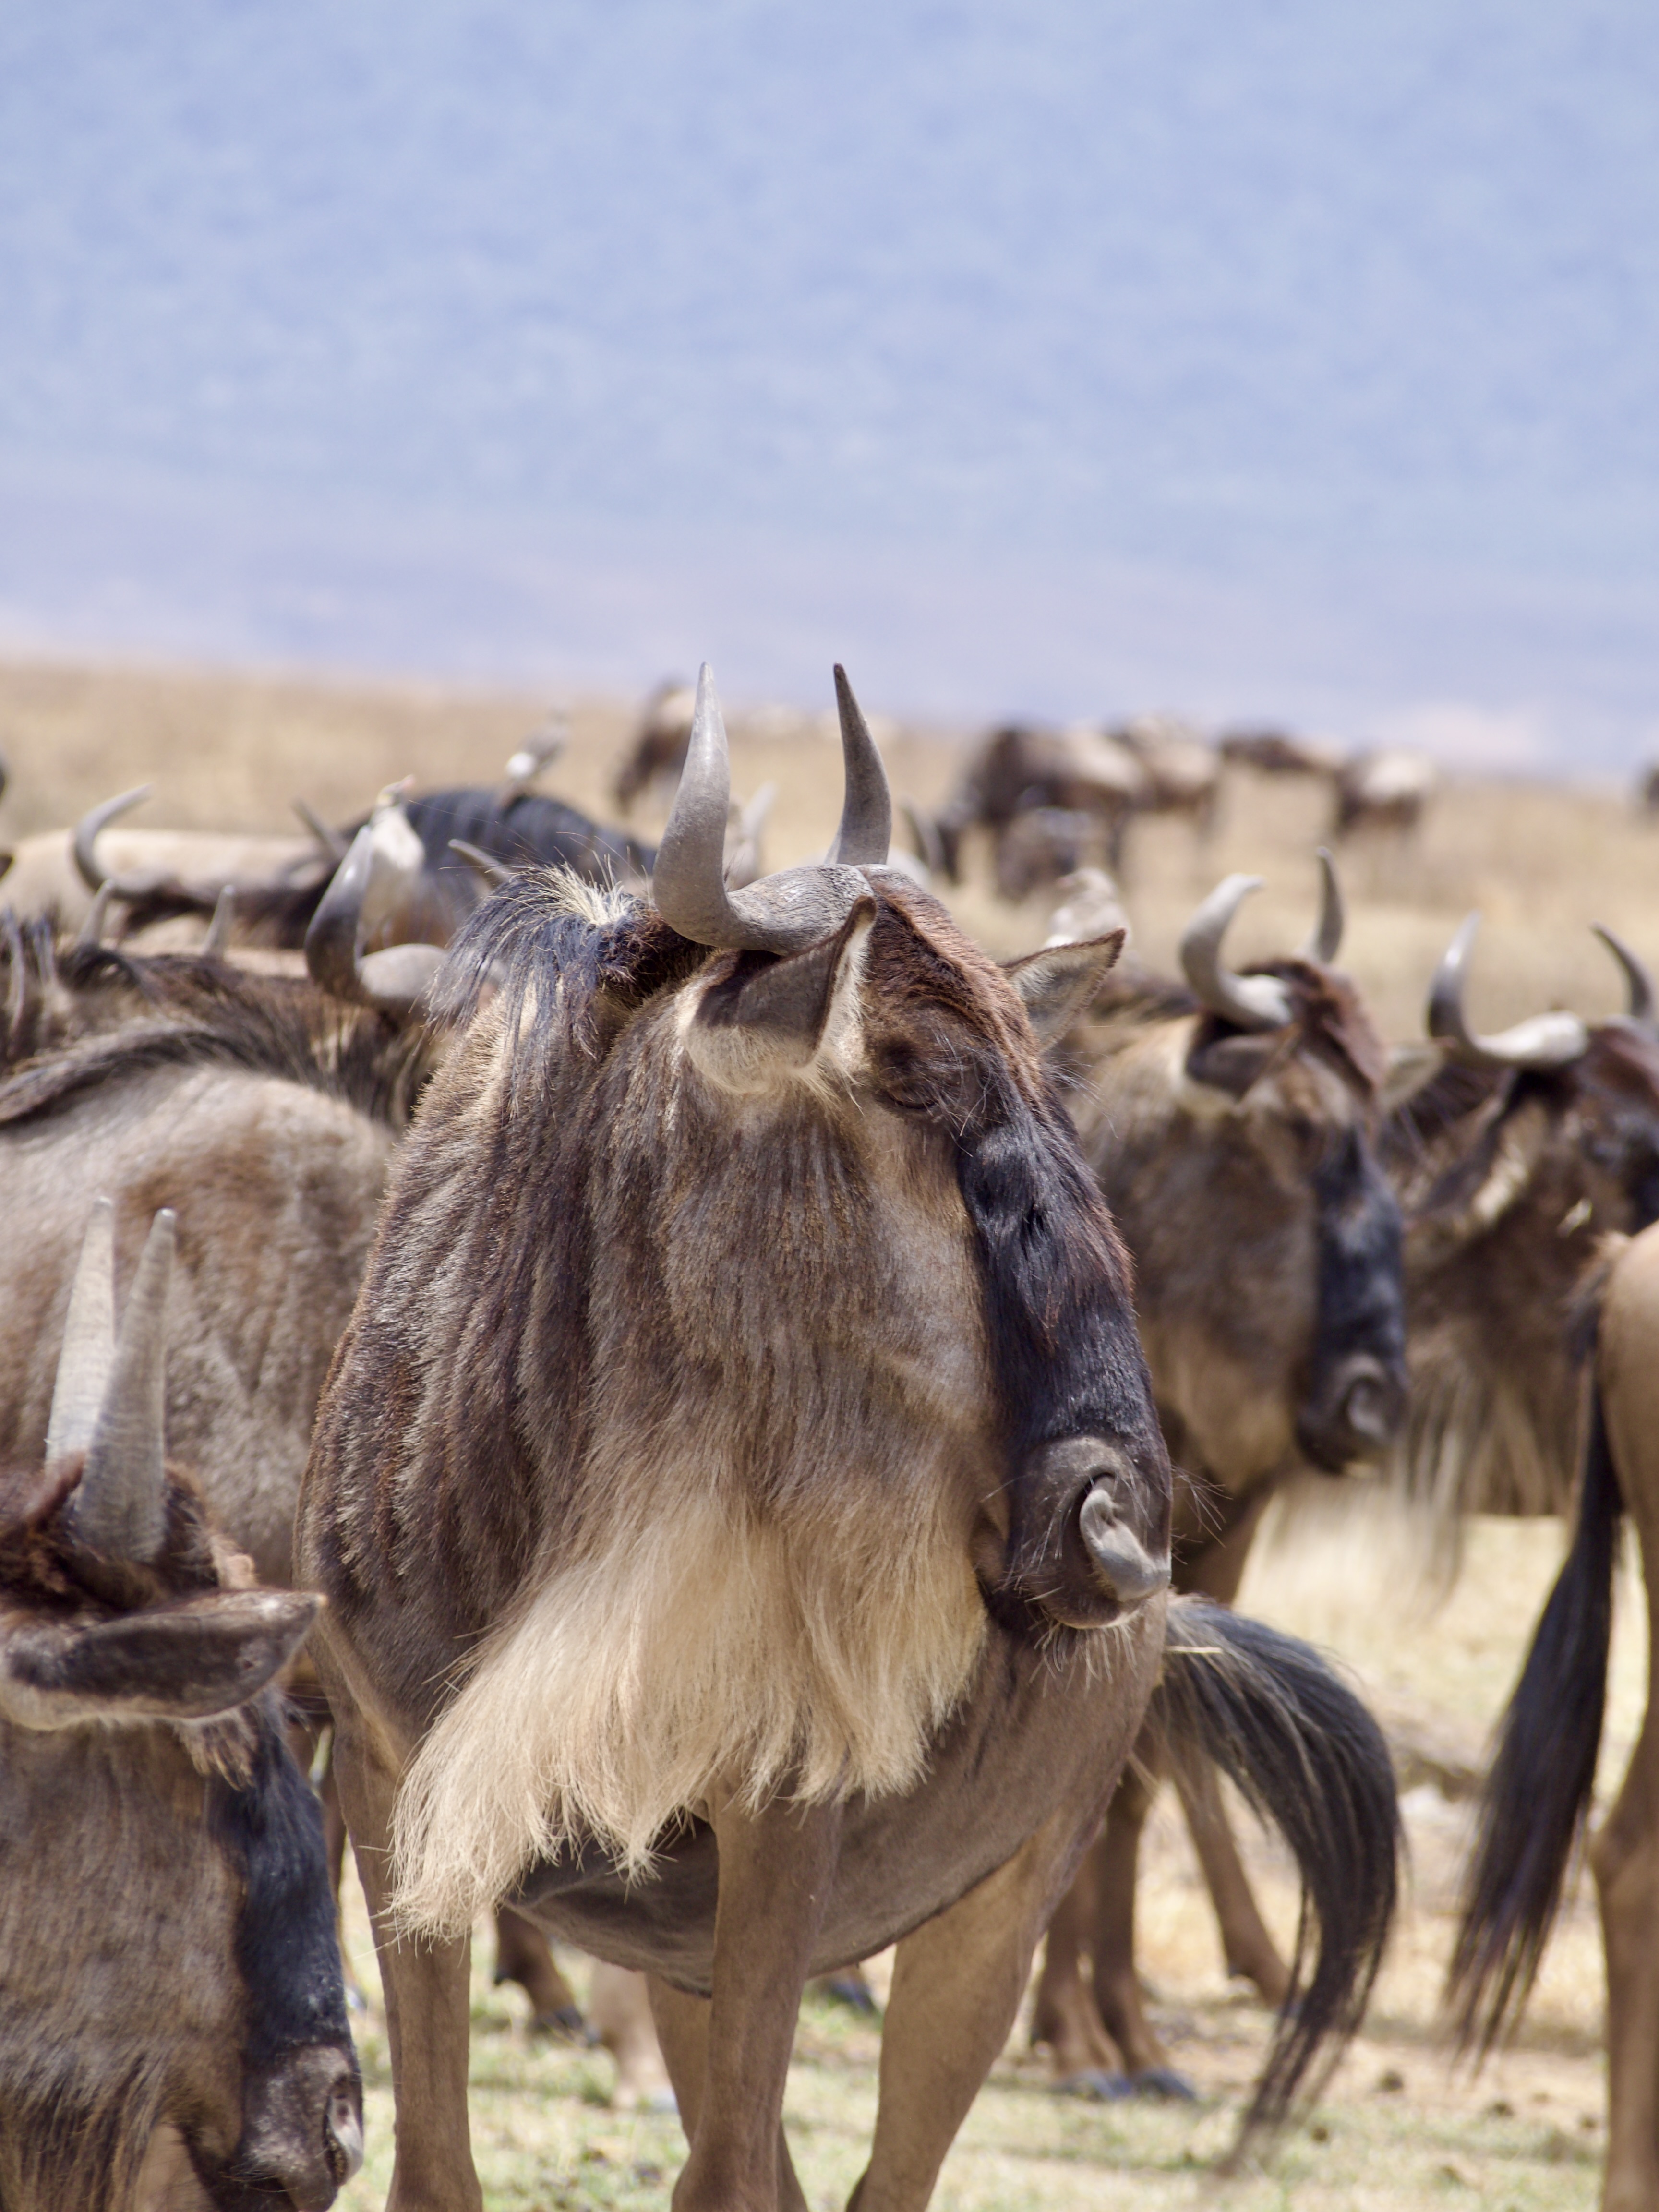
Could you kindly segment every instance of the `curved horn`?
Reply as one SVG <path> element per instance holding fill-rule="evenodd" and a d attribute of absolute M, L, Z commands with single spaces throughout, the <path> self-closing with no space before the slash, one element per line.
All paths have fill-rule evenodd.
<path fill-rule="evenodd" d="M 306 934 L 305 952 L 308 973 L 322 988 L 347 1001 L 370 1006 L 398 1020 L 410 1015 L 443 958 L 442 948 L 427 943 L 405 943 L 364 957 L 359 950 L 363 909 L 377 868 L 377 823 L 370 823 L 360 830 L 317 908 Z"/>
<path fill-rule="evenodd" d="M 726 737 L 710 669 L 706 662 L 700 670 L 691 737 L 674 805 L 658 850 L 653 878 L 653 897 L 661 916 L 682 937 L 709 947 L 791 952 L 815 944 L 841 925 L 857 897 L 868 895 L 869 884 L 856 867 L 833 864 L 787 869 L 738 892 L 728 893 L 723 878 L 724 844 L 729 811 L 730 769 Z M 855 816 L 854 836 L 873 836 L 866 799 L 861 830 Z"/>
<path fill-rule="evenodd" d="M 78 820 L 72 838 L 72 853 L 76 868 L 88 890 L 95 893 L 103 886 L 106 874 L 96 857 L 95 846 L 99 835 L 113 820 L 149 796 L 151 786 L 139 787 L 94 807 Z"/>
<path fill-rule="evenodd" d="M 1541 1071 L 1566 1066 L 1579 1058 L 1588 1048 L 1589 1036 L 1584 1023 L 1570 1012 L 1553 1012 L 1533 1017 L 1496 1036 L 1484 1038 L 1469 1030 L 1462 1003 L 1465 974 L 1480 919 L 1477 911 L 1467 916 L 1438 965 L 1431 989 L 1426 1020 L 1428 1035 L 1451 1046 L 1457 1056 L 1475 1066 L 1524 1067 Z"/>
<path fill-rule="evenodd" d="M 1224 966 L 1220 957 L 1221 941 L 1239 905 L 1263 883 L 1260 877 L 1235 874 L 1225 878 L 1199 907 L 1188 923 L 1180 941 L 1179 956 L 1183 975 L 1202 1006 L 1245 1030 L 1262 1031 L 1283 1026 L 1292 1018 L 1293 1005 L 1285 984 L 1273 976 L 1238 976 Z"/>
<path fill-rule="evenodd" d="M 1656 986 L 1650 971 L 1632 948 L 1604 925 L 1594 924 L 1593 932 L 1604 942 L 1624 972 L 1628 991 L 1627 1021 L 1651 1034 L 1659 1033 L 1659 1022 L 1656 1021 Z"/>
<path fill-rule="evenodd" d="M 75 1527 L 81 1541 L 109 1558 L 145 1562 L 155 1559 L 166 1534 L 165 1443 L 166 1305 L 174 1248 L 174 1213 L 165 1207 L 155 1216 L 124 1312 L 109 1382 L 89 1446 L 75 1504 Z"/>
<path fill-rule="evenodd" d="M 235 908 L 235 893 L 234 886 L 227 884 L 219 893 L 201 949 L 204 957 L 219 958 L 223 957 L 228 944 Z"/>
<path fill-rule="evenodd" d="M 843 753 L 845 785 L 843 807 L 836 838 L 826 858 L 832 864 L 883 866 L 887 863 L 891 843 L 892 805 L 884 769 L 866 721 L 841 664 L 835 665 L 834 678 Z"/>
<path fill-rule="evenodd" d="M 296 799 L 290 803 L 293 811 L 332 867 L 337 867 L 345 859 L 349 848 L 347 840 L 338 832 L 325 823 L 303 799 Z"/>
<path fill-rule="evenodd" d="M 461 839 L 453 838 L 448 841 L 450 848 L 468 864 L 492 891 L 512 880 L 516 872 L 477 847 Z"/>
<path fill-rule="evenodd" d="M 1339 953 L 1346 922 L 1346 910 L 1333 854 L 1328 848 L 1322 847 L 1316 852 L 1321 868 L 1321 910 L 1316 927 L 1300 951 L 1299 957 L 1327 965 L 1334 963 Z"/>
<path fill-rule="evenodd" d="M 48 1424 L 45 1460 L 48 1468 L 70 1454 L 84 1452 L 91 1443 L 114 1364 L 115 1343 L 113 1299 L 113 1207 L 110 1198 L 95 1198 L 71 1285 Z"/>
<path fill-rule="evenodd" d="M 111 904 L 115 895 L 115 886 L 107 880 L 98 888 L 76 939 L 77 946 L 95 947 L 102 944 Z"/>

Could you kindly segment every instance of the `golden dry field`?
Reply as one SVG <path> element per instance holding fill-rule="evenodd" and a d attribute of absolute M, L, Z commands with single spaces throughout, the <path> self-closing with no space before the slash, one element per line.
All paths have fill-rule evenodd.
<path fill-rule="evenodd" d="M 1329 1486 L 1280 1516 L 1254 1563 L 1241 1602 L 1339 1653 L 1368 1688 L 1405 1756 L 1412 1893 L 1364 2035 L 1330 2083 L 1311 2123 L 1236 2180 L 1212 2178 L 1266 2033 L 1263 2014 L 1224 1983 L 1213 1926 L 1179 1820 L 1164 1805 L 1149 1832 L 1142 1953 L 1164 2032 L 1204 2094 L 1199 2107 L 1094 2106 L 1056 2100 L 1017 2032 L 947 2163 L 937 2202 L 958 2212 L 1210 2204 L 1410 2212 L 1430 2207 L 1589 2208 L 1602 2144 L 1600 1948 L 1586 1884 L 1567 1909 L 1518 2045 L 1475 2079 L 1454 2071 L 1437 2034 L 1436 2008 L 1468 1817 L 1460 1780 L 1476 1766 L 1562 1548 L 1555 1524 L 1477 1523 L 1449 1597 L 1416 1530 Z M 634 710 L 629 703 L 277 677 L 0 664 L 0 745 L 12 777 L 0 809 L 0 846 L 140 781 L 156 787 L 139 823 L 287 831 L 295 795 L 332 820 L 349 820 L 389 781 L 486 782 L 555 702 L 570 710 L 571 744 L 543 787 L 599 813 Z M 1351 920 L 1343 957 L 1391 1039 L 1420 1035 L 1423 996 L 1438 951 L 1471 906 L 1486 915 L 1470 1006 L 1488 1028 L 1553 1004 L 1604 1015 L 1622 1004 L 1616 974 L 1587 925 L 1605 921 L 1659 966 L 1659 831 L 1637 821 L 1620 793 L 1492 780 L 1450 781 L 1415 847 L 1379 844 L 1344 857 Z M 474 2142 L 490 2208 L 664 2207 L 683 2146 L 672 2119 L 613 2112 L 605 2055 L 528 2040 L 520 1994 L 489 1987 L 483 1944 L 474 1982 Z M 1202 847 L 1182 822 L 1134 828 L 1122 886 L 1143 960 L 1166 968 L 1184 915 L 1221 873 L 1240 867 L 1265 875 L 1268 887 L 1237 925 L 1237 955 L 1290 949 L 1310 926 L 1324 800 L 1313 788 L 1235 779 L 1214 836 Z M 802 2014 L 787 2112 L 799 2166 L 813 2207 L 843 2203 L 866 2144 L 875 2094 L 876 2033 L 811 1998 Z M 823 849 L 839 805 L 838 751 L 817 714 L 829 696 L 808 714 L 747 714 L 731 708 L 735 790 L 779 786 L 764 857 L 770 866 Z M 349 1919 L 354 1964 L 371 1993 L 360 2034 L 369 2092 L 369 2164 L 340 2200 L 354 2212 L 380 2203 L 391 2164 L 391 2106 L 372 1950 L 355 1889 Z M 1621 1579 L 1612 1711 L 1601 1777 L 1604 1802 L 1638 1721 L 1647 1668 L 1638 1586 Z M 950 783 L 958 753 L 948 733 L 879 729 L 896 791 L 933 803 Z M 964 922 L 1001 955 L 1040 943 L 1045 910 L 999 906 L 977 876 L 954 901 Z M 1286 1933 L 1294 1897 L 1274 1848 L 1255 1840 L 1253 1870 Z"/>

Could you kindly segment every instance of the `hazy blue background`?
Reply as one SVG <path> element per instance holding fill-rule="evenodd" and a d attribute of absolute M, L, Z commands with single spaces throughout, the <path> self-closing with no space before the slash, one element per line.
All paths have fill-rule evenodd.
<path fill-rule="evenodd" d="M 817 699 L 841 654 L 873 704 L 957 715 L 1176 704 L 1211 717 L 1276 712 L 1352 737 L 1411 732 L 1492 759 L 1618 765 L 1659 735 L 1659 20 L 1651 0 L 1036 0 L 933 4 L 376 0 L 8 0 L 0 12 L 0 641 L 635 685 L 708 654 L 732 694 Z"/>

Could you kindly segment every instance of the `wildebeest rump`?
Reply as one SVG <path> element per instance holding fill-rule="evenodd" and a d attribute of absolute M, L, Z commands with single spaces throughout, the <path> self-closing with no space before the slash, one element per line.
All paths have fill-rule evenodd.
<path fill-rule="evenodd" d="M 1041 1064 L 1022 999 L 1064 1018 L 1112 947 L 1061 947 L 998 971 L 927 896 L 886 869 L 887 797 L 858 710 L 840 684 L 849 795 L 831 859 L 729 896 L 720 883 L 725 740 L 705 672 L 696 736 L 655 874 L 656 906 L 523 877 L 497 892 L 453 955 L 447 1002 L 465 1024 L 399 1162 L 369 1273 L 322 1407 L 298 1525 L 305 1571 L 331 1599 L 323 1667 L 340 1724 L 340 1781 L 374 1905 L 394 2021 L 400 2134 L 392 2201 L 478 2202 L 465 2144 L 465 1933 L 474 1909 L 507 1890 L 549 1927 L 653 1977 L 653 2002 L 692 2147 L 678 2204 L 799 2203 L 779 2128 L 785 2065 L 802 1978 L 902 1937 L 884 2055 L 884 2105 L 861 2206 L 919 2204 L 1012 2014 L 1037 1929 L 1138 1729 L 1163 1648 L 1170 1487 L 1115 1236 Z M 1344 2018 L 1386 1910 L 1393 1820 L 1385 1784 L 1352 1871 L 1362 1926 L 1324 2019 Z"/>
<path fill-rule="evenodd" d="M 1055 1048 L 1084 1148 L 1135 1261 L 1138 1313 L 1162 1425 L 1177 1468 L 1174 1569 L 1178 1587 L 1231 1601 L 1262 1510 L 1279 1481 L 1302 1468 L 1334 1473 L 1383 1455 L 1401 1423 L 1406 1381 L 1400 1212 L 1373 1145 L 1385 1054 L 1351 982 L 1333 966 L 1341 936 L 1340 895 L 1327 858 L 1321 924 L 1304 955 L 1237 975 L 1220 959 L 1221 934 L 1254 878 L 1231 878 L 1205 902 L 1182 937 L 1186 987 L 1115 976 Z M 1106 1829 L 1051 1932 L 1033 2027 L 1064 2082 L 1106 2087 L 1115 2053 L 1130 2078 L 1154 2092 L 1182 2089 L 1143 2004 L 1132 1948 L 1135 1869 L 1154 1761 L 1150 1750 L 1126 1778 Z M 1218 1909 L 1230 1970 L 1249 1976 L 1272 2003 L 1283 2000 L 1286 1972 L 1253 1900 L 1218 1802 L 1200 1777 L 1182 1777 L 1188 1817 Z M 1087 1947 L 1093 1976 L 1085 1983 L 1079 1953 Z"/>
<path fill-rule="evenodd" d="M 171 1216 L 157 1217 L 114 1339 L 110 1206 L 95 1208 L 76 1279 L 73 1315 L 55 1391 L 46 1463 L 0 1480 L 0 2200 L 13 2212 L 121 2212 L 191 2177 L 222 2212 L 327 2206 L 361 2156 L 361 2089 L 349 2032 L 320 1822 L 309 1789 L 283 1746 L 281 1699 L 266 1686 L 295 1650 L 318 1609 L 313 1596 L 257 1589 L 247 1561 L 219 1534 L 188 1476 L 164 1464 L 161 1420 Z"/>

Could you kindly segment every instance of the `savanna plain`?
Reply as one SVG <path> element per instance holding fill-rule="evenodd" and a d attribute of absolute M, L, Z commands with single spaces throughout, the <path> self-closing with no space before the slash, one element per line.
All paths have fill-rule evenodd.
<path fill-rule="evenodd" d="M 1603 2140 L 1602 1976 L 1589 1884 L 1575 1886 L 1518 2039 L 1478 2073 L 1453 2065 L 1437 2015 L 1476 1777 L 1565 1541 L 1559 1523 L 1479 1521 L 1454 1540 L 1412 1519 L 1373 1484 L 1323 1484 L 1280 1501 L 1253 1561 L 1240 1603 L 1337 1655 L 1374 1703 L 1395 1747 L 1411 1857 L 1406 1906 L 1364 2028 L 1302 2125 L 1233 2176 L 1216 2177 L 1268 2031 L 1261 2007 L 1226 1982 L 1212 1918 L 1178 1814 L 1164 1801 L 1148 1830 L 1140 1908 L 1143 1961 L 1160 2027 L 1200 2093 L 1196 2105 L 1091 2105 L 1054 2096 L 1021 2020 L 946 2163 L 936 2202 L 948 2212 L 1182 2206 L 1404 2212 L 1458 2205 L 1557 2212 L 1594 2204 Z M 361 813 L 386 783 L 488 783 L 554 703 L 543 696 L 176 670 L 95 667 L 0 662 L 0 746 L 11 775 L 0 810 L 0 847 L 141 781 L 155 794 L 134 823 L 286 832 L 295 797 L 337 823 Z M 1350 919 L 1342 957 L 1390 1041 L 1418 1038 L 1434 962 L 1466 912 L 1484 914 L 1469 1002 L 1486 1029 L 1555 1004 L 1600 1017 L 1621 1006 L 1620 980 L 1588 925 L 1605 921 L 1659 967 L 1659 836 L 1615 790 L 1487 779 L 1451 780 L 1413 842 L 1383 838 L 1342 855 Z M 472 2136 L 490 2212 L 665 2207 L 684 2144 L 672 2116 L 614 2111 L 606 2054 L 530 2036 L 521 1992 L 489 1986 L 488 1935 L 480 1930 L 473 1976 Z M 1212 835 L 1159 820 L 1132 827 L 1121 885 L 1140 959 L 1167 971 L 1184 917 L 1221 874 L 1242 868 L 1267 879 L 1228 941 L 1234 957 L 1290 950 L 1310 927 L 1328 799 L 1314 787 L 1231 776 Z M 843 2204 L 860 2168 L 874 2113 L 878 2029 L 809 1995 L 800 2017 L 786 2115 L 799 2170 L 814 2209 Z M 832 719 L 732 705 L 734 791 L 777 785 L 763 857 L 774 867 L 823 849 L 841 790 Z M 368 1997 L 356 2027 L 368 2089 L 368 2163 L 339 2202 L 351 2212 L 380 2204 L 392 2168 L 392 2109 L 383 2016 L 367 1920 L 354 1883 L 346 1901 L 349 1962 Z M 569 742 L 543 787 L 600 816 L 636 708 L 626 700 L 568 699 Z M 1620 1579 L 1611 1705 L 1597 1802 L 1614 1790 L 1639 1720 L 1648 1669 L 1639 1586 L 1627 1561 Z M 927 806 L 942 797 L 960 763 L 961 733 L 878 725 L 894 787 Z M 1042 942 L 1048 906 L 998 903 L 979 854 L 951 902 L 967 927 L 1005 957 Z M 1283 1941 L 1294 1934 L 1295 1888 L 1282 1854 L 1240 1814 L 1250 1869 Z M 666 793 L 640 826 L 660 827 Z M 563 1960 L 580 1992 L 585 1962 Z"/>

